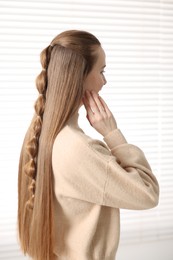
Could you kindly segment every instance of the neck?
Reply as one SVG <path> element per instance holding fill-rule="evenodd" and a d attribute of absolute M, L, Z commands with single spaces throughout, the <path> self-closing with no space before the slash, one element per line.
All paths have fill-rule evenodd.
<path fill-rule="evenodd" d="M 78 123 L 79 111 L 76 111 L 75 114 L 71 115 L 73 116 L 68 120 L 68 124 L 70 125 L 74 125 L 78 126 Z"/>

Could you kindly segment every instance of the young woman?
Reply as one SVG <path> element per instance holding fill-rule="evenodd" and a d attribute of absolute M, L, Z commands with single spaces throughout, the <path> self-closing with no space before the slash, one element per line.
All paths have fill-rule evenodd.
<path fill-rule="evenodd" d="M 118 246 L 120 229 L 119 208 L 140 210 L 154 207 L 158 204 L 159 189 L 157 181 L 142 151 L 137 147 L 128 143 L 118 127 L 114 117 L 104 101 L 98 93 L 107 82 L 104 76 L 105 54 L 100 43 L 97 38 L 88 32 L 73 30 L 64 32 L 55 37 L 49 46 L 41 52 L 42 72 L 37 76 L 36 85 L 39 92 L 39 96 L 35 104 L 35 114 L 26 135 L 21 152 L 19 167 L 18 194 L 19 198 L 18 213 L 19 238 L 23 252 L 36 260 L 114 260 Z M 85 134 L 78 125 L 78 109 L 84 104 L 89 122 L 104 138 L 104 142 L 94 140 Z"/>

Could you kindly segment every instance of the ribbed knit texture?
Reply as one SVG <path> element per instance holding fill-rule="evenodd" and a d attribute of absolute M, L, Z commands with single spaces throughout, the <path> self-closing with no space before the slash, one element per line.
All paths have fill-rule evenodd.
<path fill-rule="evenodd" d="M 146 209 L 154 207 L 158 204 L 159 190 L 158 182 L 152 172 L 143 152 L 137 147 L 128 143 L 122 134 L 120 130 L 116 129 L 104 137 L 104 143 L 98 140 L 94 140 L 85 134 L 78 126 L 78 114 L 75 114 L 57 136 L 53 146 L 52 161 L 54 175 L 55 207 L 56 243 L 54 251 L 57 256 L 57 260 L 115 260 L 117 250 L 119 241 L 120 227 L 119 208 L 134 209 Z"/>

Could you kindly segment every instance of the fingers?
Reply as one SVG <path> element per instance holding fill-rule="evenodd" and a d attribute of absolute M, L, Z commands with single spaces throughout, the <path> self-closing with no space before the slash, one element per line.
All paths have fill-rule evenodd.
<path fill-rule="evenodd" d="M 108 107 L 104 101 L 96 92 L 92 91 L 93 92 L 86 91 L 84 96 L 83 99 L 83 103 L 85 107 L 87 114 L 87 118 L 92 127 L 94 127 L 98 132 L 104 136 L 106 135 L 114 129 L 117 128 L 116 121 L 114 117 Z"/>
<path fill-rule="evenodd" d="M 97 108 L 97 111 L 98 109 L 100 113 L 105 113 L 105 109 L 104 106 L 101 101 L 99 96 L 96 92 L 92 92 L 92 95 L 91 95 L 94 101 Z"/>
<path fill-rule="evenodd" d="M 93 90 L 92 92 L 86 91 L 85 94 L 83 101 L 84 101 L 84 105 L 88 113 L 91 114 L 91 113 L 97 115 L 95 114 L 100 114 L 105 115 L 105 114 L 109 115 L 110 111 L 104 100 L 95 92 Z"/>
<path fill-rule="evenodd" d="M 93 93 L 88 91 L 86 91 L 86 96 L 88 103 L 88 104 L 90 107 L 94 115 L 95 114 L 99 112 L 99 110 L 96 99 L 96 92 L 94 96 L 93 97 Z"/>
<path fill-rule="evenodd" d="M 101 102 L 103 107 L 104 107 L 104 109 L 107 114 L 108 115 L 112 114 L 111 113 L 107 105 L 101 96 L 99 96 L 100 102 Z"/>
<path fill-rule="evenodd" d="M 87 112 L 87 116 L 88 114 L 89 116 L 93 114 L 93 112 L 88 102 L 88 100 L 84 95 L 83 99 L 83 103 Z"/>

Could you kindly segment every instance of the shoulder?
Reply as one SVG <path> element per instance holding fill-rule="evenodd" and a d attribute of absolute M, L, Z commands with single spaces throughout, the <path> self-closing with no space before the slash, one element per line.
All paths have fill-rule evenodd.
<path fill-rule="evenodd" d="M 57 197 L 60 196 L 64 196 L 82 200 L 83 201 L 88 201 L 94 203 L 101 204 L 103 200 L 103 195 L 106 179 L 107 181 L 107 173 L 108 165 L 110 158 L 110 152 L 104 143 L 98 140 L 93 139 L 85 134 L 80 128 L 76 129 L 72 127 L 66 126 L 57 136 L 55 140 L 53 148 L 52 161 L 52 168 L 53 172 L 55 193 Z"/>
<path fill-rule="evenodd" d="M 53 157 L 55 158 L 57 154 L 58 157 L 62 156 L 67 158 L 84 157 L 82 156 L 89 157 L 94 155 L 97 156 L 102 157 L 102 159 L 104 159 L 108 160 L 111 153 L 106 144 L 100 140 L 94 139 L 89 136 L 85 134 L 81 128 L 74 128 L 67 125 L 62 130 L 57 136 L 54 142 L 53 149 Z"/>

